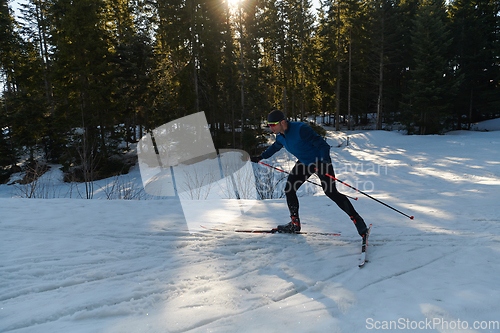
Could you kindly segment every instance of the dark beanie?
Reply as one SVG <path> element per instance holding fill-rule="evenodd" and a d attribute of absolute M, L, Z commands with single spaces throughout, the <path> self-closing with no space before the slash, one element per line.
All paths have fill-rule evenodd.
<path fill-rule="evenodd" d="M 267 121 L 270 123 L 273 123 L 278 122 L 285 119 L 285 116 L 283 112 L 279 110 L 275 110 L 270 113 L 269 113 Z"/>

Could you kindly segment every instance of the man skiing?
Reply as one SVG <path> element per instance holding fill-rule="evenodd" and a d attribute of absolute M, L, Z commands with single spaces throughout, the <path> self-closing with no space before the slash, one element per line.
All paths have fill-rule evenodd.
<path fill-rule="evenodd" d="M 354 223 L 360 236 L 365 237 L 367 230 L 366 224 L 346 196 L 337 191 L 335 181 L 326 175 L 335 176 L 330 156 L 330 147 L 324 139 L 319 135 L 309 126 L 301 122 L 293 122 L 286 120 L 283 112 L 279 110 L 274 110 L 268 116 L 268 125 L 276 136 L 275 142 L 264 152 L 259 156 L 251 157 L 251 161 L 257 163 L 261 160 L 269 158 L 284 147 L 298 159 L 289 176 L 285 188 L 286 199 L 292 221 L 287 224 L 278 226 L 277 229 L 279 233 L 295 233 L 301 230 L 299 214 L 299 202 L 296 193 L 298 189 L 313 173 L 317 174 L 321 181 L 321 184 L 325 194 L 339 206 L 351 219 Z"/>

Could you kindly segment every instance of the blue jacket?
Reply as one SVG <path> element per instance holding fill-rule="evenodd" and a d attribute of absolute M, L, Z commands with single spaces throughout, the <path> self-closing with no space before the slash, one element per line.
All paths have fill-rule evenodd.
<path fill-rule="evenodd" d="M 330 147 L 324 139 L 319 135 L 309 126 L 301 122 L 293 122 L 287 121 L 288 127 L 284 134 L 278 133 L 276 136 L 276 140 L 267 150 L 263 152 L 261 156 L 265 159 L 269 158 L 284 147 L 298 159 L 302 164 L 310 165 L 319 161 L 330 163 Z"/>

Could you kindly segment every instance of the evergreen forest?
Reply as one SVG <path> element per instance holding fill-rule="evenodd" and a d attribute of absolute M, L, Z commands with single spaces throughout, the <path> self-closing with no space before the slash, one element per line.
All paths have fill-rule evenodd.
<path fill-rule="evenodd" d="M 469 129 L 474 122 L 500 116 L 500 0 L 324 0 L 316 9 L 310 0 L 29 0 L 22 2 L 20 15 L 15 15 L 10 0 L 0 0 L 0 181 L 7 179 L 21 159 L 33 164 L 37 159 L 59 164 L 76 179 L 102 176 L 122 171 L 125 167 L 118 157 L 147 132 L 165 123 L 196 112 L 205 111 L 216 148 L 238 148 L 254 154 L 264 139 L 263 121 L 272 109 L 282 109 L 288 118 L 297 120 L 316 119 L 337 129 L 358 129 L 371 120 L 377 129 L 403 128 L 408 134 L 440 134 L 450 130 Z"/>

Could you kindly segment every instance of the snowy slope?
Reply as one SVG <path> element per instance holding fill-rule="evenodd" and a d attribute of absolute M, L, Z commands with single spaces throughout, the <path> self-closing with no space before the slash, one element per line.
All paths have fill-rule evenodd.
<path fill-rule="evenodd" d="M 497 119 L 492 119 L 473 124 L 472 127 L 473 130 L 488 131 L 496 131 L 500 130 L 500 118 L 495 118 Z"/>
<path fill-rule="evenodd" d="M 67 197 L 49 200 L 12 198 L 14 185 L 0 185 L 0 332 L 371 332 L 391 328 L 395 331 L 452 332 L 500 332 L 500 288 L 498 282 L 500 270 L 500 209 L 498 204 L 500 184 L 500 132 L 456 132 L 441 136 L 404 136 L 394 132 L 329 133 L 330 143 L 345 142 L 349 134 L 349 145 L 331 150 L 337 176 L 415 218 L 411 220 L 342 186 L 338 189 L 359 199 L 353 204 L 367 222 L 374 224 L 368 250 L 370 261 L 363 269 L 357 267 L 361 241 L 348 217 L 322 194 L 300 197 L 303 230 L 341 232 L 343 236 L 254 235 L 211 231 L 193 234 L 188 232 L 180 203 L 175 199 L 152 200 L 90 200 L 68 199 L 75 190 L 58 185 L 45 191 L 53 197 Z M 288 221 L 285 199 L 262 200 L 230 228 L 267 228 Z M 139 183 L 136 169 L 120 184 Z M 105 183 L 99 183 L 97 198 L 105 198 Z"/>

